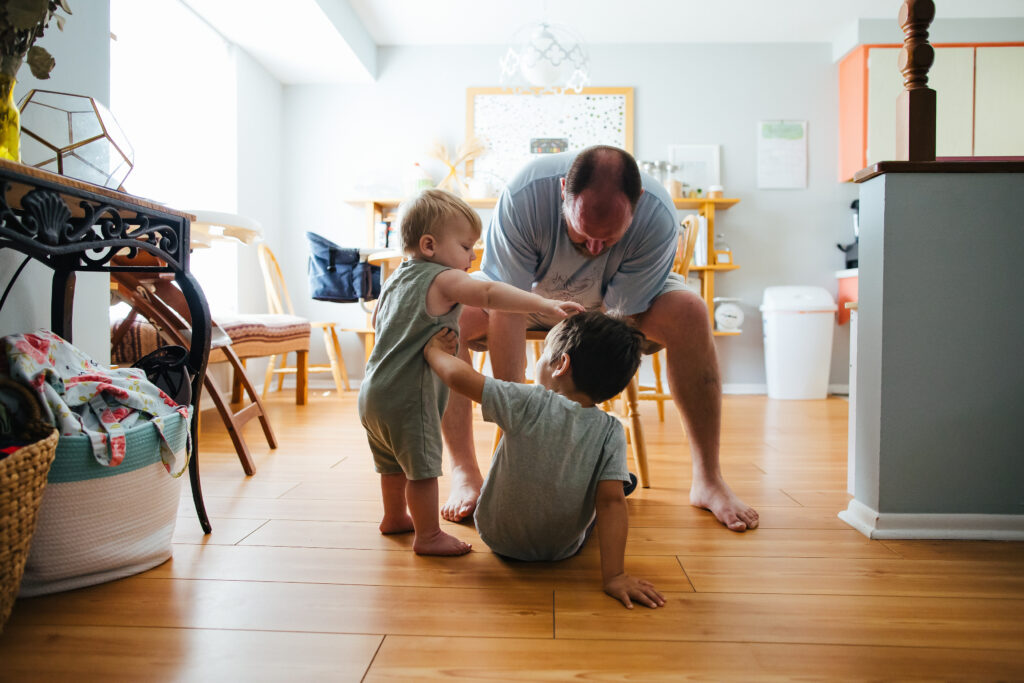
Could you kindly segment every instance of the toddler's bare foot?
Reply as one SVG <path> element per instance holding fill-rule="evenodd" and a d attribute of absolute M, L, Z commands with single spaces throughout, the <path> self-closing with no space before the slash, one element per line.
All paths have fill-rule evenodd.
<path fill-rule="evenodd" d="M 482 478 L 479 472 L 469 474 L 459 467 L 453 467 L 451 474 L 451 491 L 448 499 L 441 509 L 441 517 L 450 522 L 458 522 L 467 518 L 471 518 L 476 506 L 482 484 Z"/>
<path fill-rule="evenodd" d="M 379 529 L 382 534 L 396 534 L 410 532 L 414 530 L 413 519 L 406 513 L 399 516 L 385 516 L 380 524 Z"/>
<path fill-rule="evenodd" d="M 700 483 L 695 480 L 691 487 L 690 496 L 691 505 L 709 510 L 724 525 L 731 530 L 738 532 L 757 528 L 759 521 L 758 513 L 735 495 L 724 481 L 720 481 L 714 484 Z"/>
<path fill-rule="evenodd" d="M 451 556 L 460 555 L 470 552 L 472 546 L 440 530 L 427 536 L 419 535 L 414 539 L 413 548 L 416 553 L 422 555 L 428 555 Z"/>

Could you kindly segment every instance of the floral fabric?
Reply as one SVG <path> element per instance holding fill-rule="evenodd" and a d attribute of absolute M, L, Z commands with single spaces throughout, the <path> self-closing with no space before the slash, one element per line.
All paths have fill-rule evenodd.
<path fill-rule="evenodd" d="M 147 421 L 155 425 L 161 436 L 161 458 L 168 472 L 176 478 L 185 471 L 191 451 L 190 437 L 182 454 L 171 451 L 164 434 L 165 420 L 176 413 L 186 420 L 191 418 L 191 406 L 179 406 L 166 394 L 148 380 L 143 370 L 136 368 L 111 368 L 97 364 L 77 348 L 52 332 L 42 330 L 37 332 L 7 336 L 0 339 L 3 355 L 0 359 L 0 370 L 15 380 L 35 390 L 43 400 L 43 416 L 65 436 L 85 435 L 89 437 L 95 459 L 101 465 L 113 467 L 122 463 L 126 454 L 126 431 Z"/>

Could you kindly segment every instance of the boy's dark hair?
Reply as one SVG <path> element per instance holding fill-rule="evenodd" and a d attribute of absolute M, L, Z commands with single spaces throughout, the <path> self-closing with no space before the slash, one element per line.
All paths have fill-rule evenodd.
<path fill-rule="evenodd" d="M 618 317 L 599 312 L 585 312 L 570 317 L 557 324 L 548 334 L 547 345 L 550 350 L 549 358 L 554 359 L 560 358 L 562 354 L 568 354 L 571 364 L 572 379 L 577 389 L 585 394 L 597 404 L 618 395 L 629 383 L 640 365 L 645 336 L 636 328 Z"/>
<path fill-rule="evenodd" d="M 585 149 L 578 154 L 567 173 L 565 190 L 567 195 L 577 196 L 589 187 L 604 184 L 619 190 L 625 194 L 634 211 L 642 191 L 642 181 L 639 168 L 633 156 L 624 150 L 613 146 L 597 145 Z"/>

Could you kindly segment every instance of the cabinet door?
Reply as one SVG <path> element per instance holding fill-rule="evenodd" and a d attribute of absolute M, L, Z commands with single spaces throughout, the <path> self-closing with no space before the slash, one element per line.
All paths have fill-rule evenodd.
<path fill-rule="evenodd" d="M 974 84 L 974 47 L 940 47 L 935 49 L 935 61 L 929 73 L 929 86 L 936 91 L 936 156 L 970 156 L 972 152 L 974 108 L 973 92 Z"/>
<path fill-rule="evenodd" d="M 898 66 L 899 48 L 870 48 L 868 56 L 868 66 L 867 109 L 868 113 L 866 155 L 867 166 L 883 161 L 893 160 L 895 156 L 895 138 L 896 100 L 903 88 L 903 78 Z"/>
<path fill-rule="evenodd" d="M 968 156 L 972 154 L 974 47 L 937 47 L 935 51 L 935 59 L 928 75 L 930 88 L 936 90 L 936 155 L 941 156 Z M 900 48 L 871 48 L 868 59 L 868 125 L 866 154 L 868 165 L 895 158 L 896 101 L 903 89 L 903 76 L 898 67 Z"/>
<path fill-rule="evenodd" d="M 1024 155 L 1024 127 L 1021 123 L 1024 119 L 1024 86 L 1021 81 L 1024 70 L 1024 47 L 978 47 L 977 52 L 974 154 L 978 156 L 995 156 Z"/>

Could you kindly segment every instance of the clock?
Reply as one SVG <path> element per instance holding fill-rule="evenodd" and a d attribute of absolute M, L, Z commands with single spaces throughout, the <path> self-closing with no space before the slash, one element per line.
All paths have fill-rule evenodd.
<path fill-rule="evenodd" d="M 717 329 L 721 331 L 732 332 L 738 332 L 744 320 L 744 313 L 734 299 L 716 299 L 716 306 L 714 315 Z"/>

